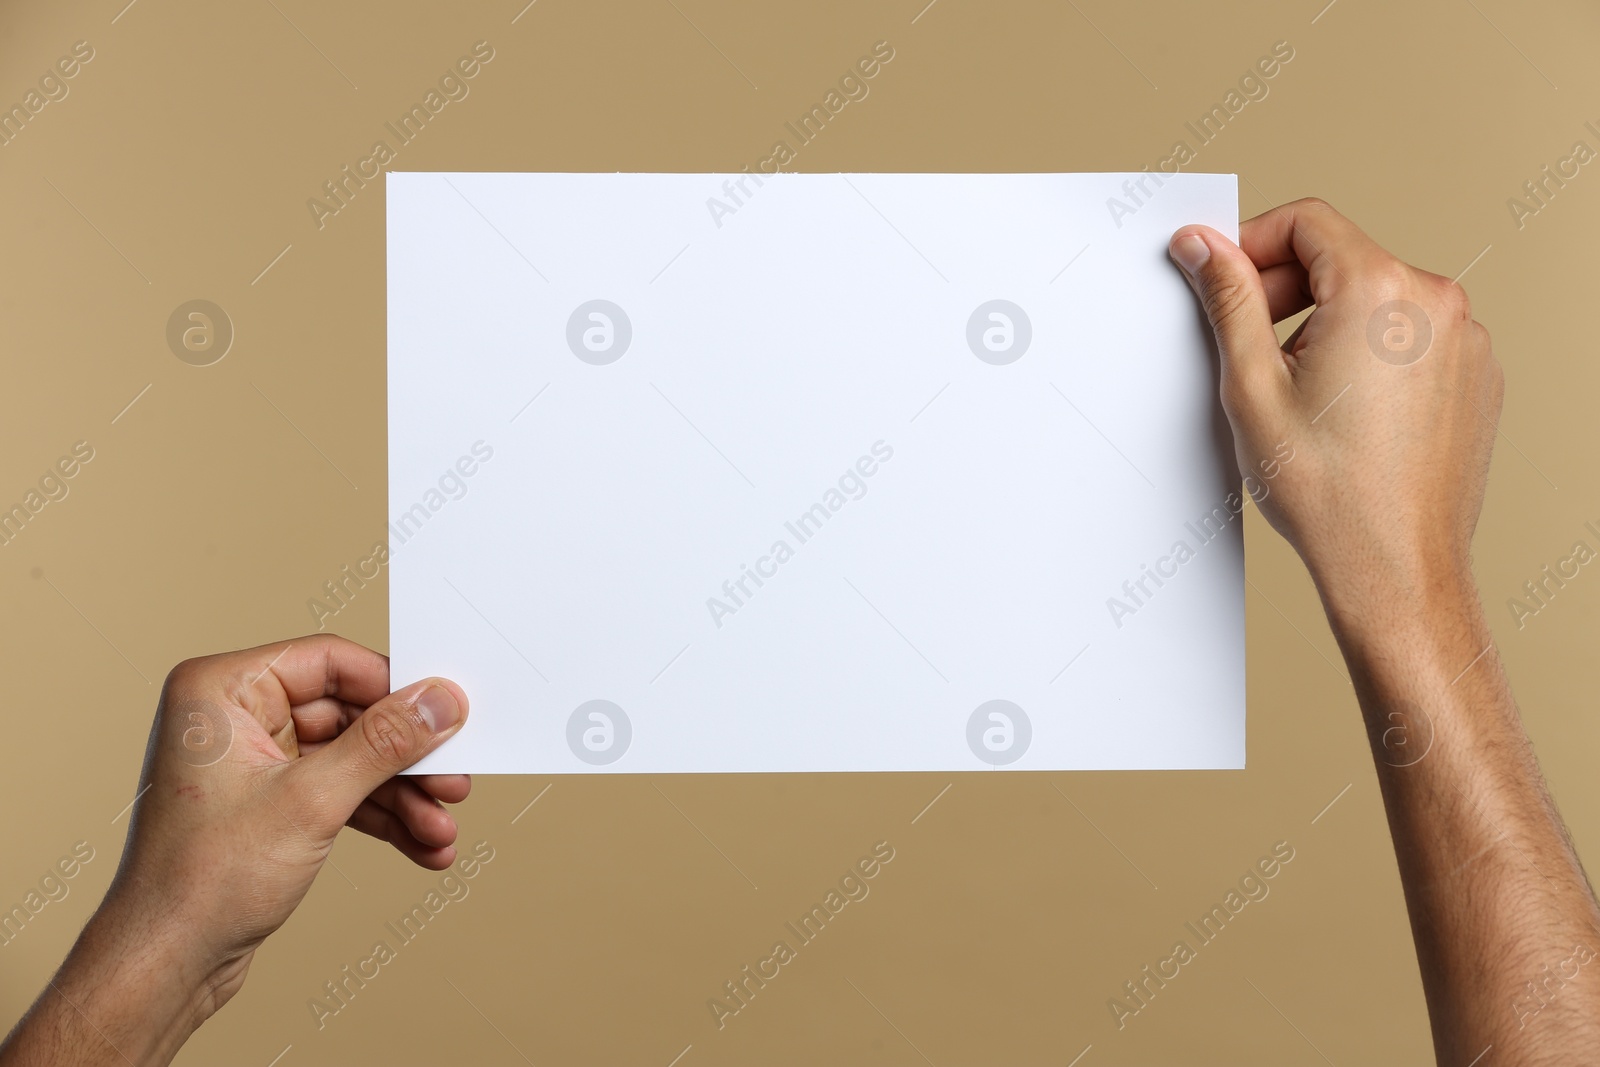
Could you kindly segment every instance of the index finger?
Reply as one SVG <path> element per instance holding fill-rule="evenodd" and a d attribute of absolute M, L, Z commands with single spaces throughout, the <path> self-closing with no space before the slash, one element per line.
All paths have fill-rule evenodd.
<path fill-rule="evenodd" d="M 1353 223 L 1320 199 L 1306 198 L 1273 208 L 1240 224 L 1240 246 L 1260 271 L 1283 264 L 1299 263 L 1306 268 L 1312 295 L 1318 304 L 1326 303 L 1378 258 L 1390 255 Z"/>
<path fill-rule="evenodd" d="M 291 640 L 226 654 L 230 696 L 274 731 L 288 721 L 288 709 L 328 696 L 365 708 L 389 693 L 389 665 L 386 657 L 345 638 L 330 634 L 313 634 Z M 283 696 L 283 703 L 271 699 L 275 690 Z"/>

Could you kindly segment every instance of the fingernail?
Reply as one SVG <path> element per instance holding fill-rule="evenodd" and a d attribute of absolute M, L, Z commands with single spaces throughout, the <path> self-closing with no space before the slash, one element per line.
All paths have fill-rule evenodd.
<path fill-rule="evenodd" d="M 442 686 L 434 685 L 429 688 L 418 698 L 416 706 L 432 732 L 438 733 L 454 725 L 459 720 L 459 705 L 451 692 Z"/>
<path fill-rule="evenodd" d="M 1202 237 L 1194 233 L 1187 233 L 1173 242 L 1170 249 L 1171 256 L 1188 274 L 1193 275 L 1206 264 L 1211 254 L 1209 247 Z"/>

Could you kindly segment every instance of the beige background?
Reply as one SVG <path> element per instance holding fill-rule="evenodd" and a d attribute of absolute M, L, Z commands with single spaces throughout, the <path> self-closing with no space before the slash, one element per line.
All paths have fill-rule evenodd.
<path fill-rule="evenodd" d="M 1580 4 L 1335 2 L 1128 5 L 957 0 L 756 5 L 707 0 L 485 2 L 402 5 L 101 0 L 9 6 L 0 14 L 0 103 L 17 99 L 79 39 L 97 55 L 0 155 L 0 320 L 8 367 L 0 432 L 0 503 L 16 501 L 72 442 L 89 439 L 97 457 L 0 555 L 7 684 L 0 903 L 14 904 L 76 840 L 93 844 L 95 861 L 0 954 L 0 1016 L 9 1025 L 41 986 L 111 877 L 161 676 L 178 659 L 309 631 L 306 599 L 384 533 L 384 193 L 373 184 L 319 232 L 305 203 L 480 39 L 497 57 L 395 162 L 398 169 L 733 170 L 755 159 L 880 38 L 897 57 L 795 163 L 794 170 L 1121 170 L 1152 164 L 1279 39 L 1297 55 L 1193 165 L 1240 173 L 1244 215 L 1301 195 L 1322 194 L 1411 262 L 1463 279 L 1508 371 L 1506 410 L 1477 548 L 1479 579 L 1528 724 L 1582 854 L 1600 855 L 1600 788 L 1594 776 L 1598 575 L 1586 571 L 1519 631 L 1505 602 L 1600 518 L 1593 407 L 1600 380 L 1590 343 L 1600 175 L 1583 172 L 1519 231 L 1505 202 L 1593 132 L 1595 10 Z M 482 779 L 460 815 L 467 840 L 489 839 L 497 854 L 461 900 L 319 1032 L 306 1003 L 437 881 L 368 839 L 347 835 L 302 909 L 260 955 L 245 991 L 198 1035 L 179 1062 L 304 1066 L 353 1062 L 705 1065 L 758 1063 L 1069 1064 L 1178 1062 L 1419 1063 L 1429 1060 L 1426 1017 L 1392 855 L 1352 693 L 1306 575 L 1254 513 L 1249 518 L 1249 771 L 1232 773 Z M 874 842 L 885 838 L 898 850 L 871 890 L 719 1033 L 705 1005 Z M 1297 856 L 1227 931 L 1119 1033 L 1105 1004 L 1279 839 Z M 220 303 L 238 332 L 227 358 L 205 369 L 180 363 L 163 339 L 168 315 L 193 297 Z M 388 603 L 374 585 L 336 621 L 344 635 L 383 649 Z"/>

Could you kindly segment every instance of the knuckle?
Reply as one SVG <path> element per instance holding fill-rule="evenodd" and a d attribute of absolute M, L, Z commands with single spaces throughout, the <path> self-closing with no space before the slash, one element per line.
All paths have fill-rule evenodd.
<path fill-rule="evenodd" d="M 1328 201 L 1320 197 L 1311 196 L 1302 198 L 1294 202 L 1292 206 L 1302 210 L 1325 212 L 1333 214 L 1339 214 Z"/>
<path fill-rule="evenodd" d="M 1247 414 L 1252 408 L 1252 396 L 1250 388 L 1241 375 L 1234 373 L 1225 373 L 1219 386 L 1219 398 L 1225 414 L 1231 419 Z"/>
<path fill-rule="evenodd" d="M 181 685 L 193 676 L 195 666 L 199 661 L 195 659 L 185 659 L 174 665 L 169 671 L 166 677 L 167 686 Z"/>
<path fill-rule="evenodd" d="M 292 639 L 290 643 L 306 647 L 324 654 L 329 654 L 340 647 L 353 643 L 335 631 L 328 631 L 307 633 Z"/>
<path fill-rule="evenodd" d="M 366 746 L 385 764 L 405 764 L 411 762 L 420 751 L 421 731 L 415 716 L 410 709 L 390 706 L 373 713 L 363 714 L 357 718 Z"/>
<path fill-rule="evenodd" d="M 1472 322 L 1471 304 L 1466 290 L 1456 281 L 1439 277 L 1435 283 L 1436 299 L 1449 318 L 1459 321 Z"/>
<path fill-rule="evenodd" d="M 1382 302 L 1406 296 L 1414 292 L 1416 285 L 1413 271 L 1406 264 L 1392 257 L 1385 255 L 1366 267 L 1363 272 L 1365 282 L 1374 295 Z"/>
<path fill-rule="evenodd" d="M 1215 328 L 1221 331 L 1239 322 L 1245 315 L 1251 304 L 1251 291 L 1243 284 L 1234 280 L 1217 280 L 1205 288 L 1204 305 L 1206 313 Z"/>
<path fill-rule="evenodd" d="M 164 692 L 180 692 L 197 687 L 207 672 L 207 662 L 211 657 L 187 658 L 173 666 L 168 673 L 164 682 Z"/>

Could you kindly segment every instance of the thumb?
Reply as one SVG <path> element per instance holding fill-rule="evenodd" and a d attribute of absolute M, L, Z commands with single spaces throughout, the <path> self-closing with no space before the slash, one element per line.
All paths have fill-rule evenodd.
<path fill-rule="evenodd" d="M 348 817 L 375 788 L 408 768 L 457 732 L 467 715 L 468 704 L 465 693 L 455 683 L 439 678 L 428 678 L 398 690 L 367 708 L 335 739 L 300 761 L 304 771 L 321 780 L 322 794 Z"/>
<path fill-rule="evenodd" d="M 1240 400 L 1247 402 L 1270 385 L 1272 372 L 1281 365 L 1281 356 L 1261 276 L 1247 254 L 1232 241 L 1210 227 L 1196 226 L 1178 230 L 1169 246 L 1169 252 L 1199 297 L 1215 336 L 1221 359 L 1221 391 L 1225 406 L 1232 410 Z"/>

